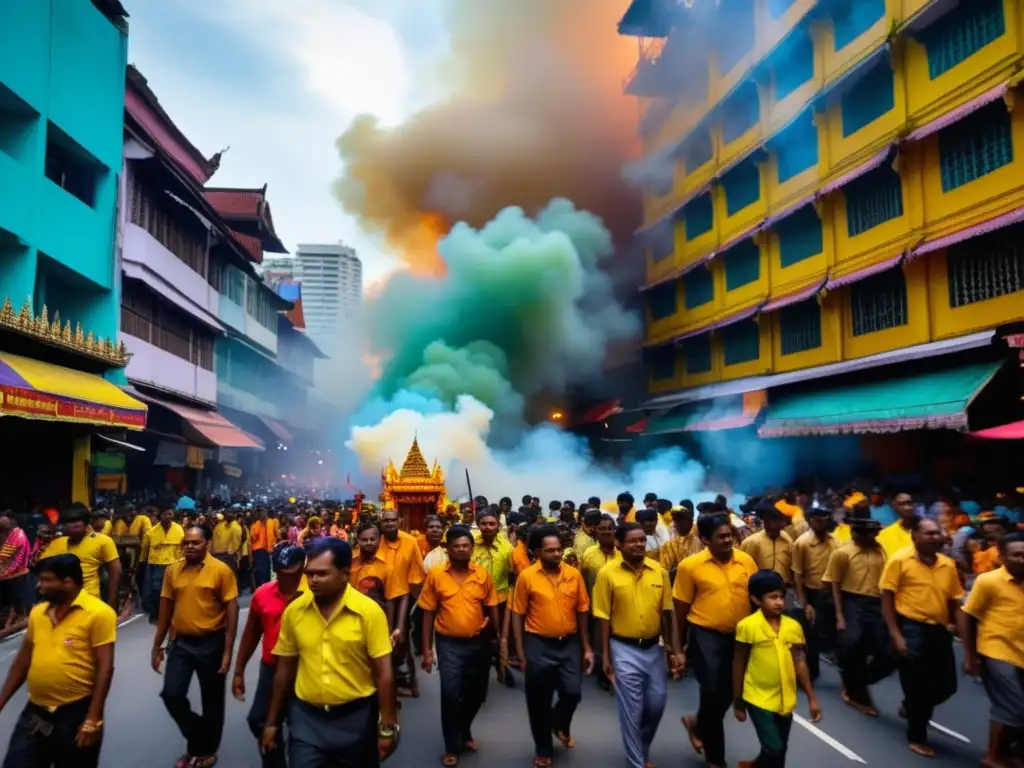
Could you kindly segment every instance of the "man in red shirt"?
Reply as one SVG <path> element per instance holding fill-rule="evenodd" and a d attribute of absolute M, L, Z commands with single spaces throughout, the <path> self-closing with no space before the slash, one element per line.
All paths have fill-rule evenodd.
<path fill-rule="evenodd" d="M 306 557 L 304 548 L 286 543 L 274 549 L 271 556 L 277 579 L 258 587 L 250 602 L 248 618 L 239 646 L 232 684 L 233 695 L 240 701 L 244 701 L 245 691 L 244 674 L 246 665 L 254 653 L 262 637 L 261 658 L 257 688 L 247 719 L 250 729 L 259 742 L 271 701 L 276 660 L 272 653 L 280 631 L 282 616 L 288 604 L 300 594 L 299 589 Z M 285 750 L 279 743 L 274 749 L 261 754 L 263 768 L 286 768 Z"/>

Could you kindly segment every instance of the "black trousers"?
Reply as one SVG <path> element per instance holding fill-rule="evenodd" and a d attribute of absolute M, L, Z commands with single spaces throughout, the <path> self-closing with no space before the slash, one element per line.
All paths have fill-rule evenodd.
<path fill-rule="evenodd" d="M 258 741 L 261 737 L 263 728 L 266 722 L 272 695 L 275 667 L 267 664 L 261 660 L 259 668 L 259 674 L 257 686 L 250 710 L 247 716 L 247 723 L 251 731 Z M 262 768 L 287 768 L 283 743 L 279 738 L 276 748 L 268 753 L 261 753 Z"/>
<path fill-rule="evenodd" d="M 860 595 L 843 592 L 843 610 L 846 627 L 840 639 L 840 658 L 842 682 L 849 698 L 856 703 L 865 706 L 874 706 L 868 687 L 891 675 L 896 669 L 895 661 L 889 649 L 890 641 L 882 614 L 880 598 Z"/>
<path fill-rule="evenodd" d="M 820 657 L 822 653 L 833 651 L 836 647 L 835 610 L 831 590 L 827 588 L 820 589 L 804 588 L 806 602 L 815 610 L 815 620 L 813 626 L 806 619 L 806 615 L 801 611 L 801 622 L 804 627 L 807 644 L 807 663 L 812 680 L 816 680 L 820 673 Z"/>
<path fill-rule="evenodd" d="M 486 697 L 492 648 L 489 637 L 483 634 L 473 638 L 456 638 L 438 634 L 436 638 L 437 659 L 441 690 L 441 715 L 442 729 L 446 754 L 460 755 L 464 750 L 464 745 L 472 739 L 471 726 Z"/>
<path fill-rule="evenodd" d="M 690 624 L 689 640 L 687 648 L 688 666 L 693 670 L 699 685 L 699 706 L 696 718 L 696 733 L 704 745 L 706 762 L 713 765 L 725 765 L 725 740 L 723 720 L 732 703 L 732 662 L 735 644 L 735 636 Z"/>
<path fill-rule="evenodd" d="M 525 691 L 530 728 L 535 745 L 535 752 L 538 757 L 552 757 L 554 753 L 552 733 L 554 729 L 569 735 L 573 716 L 581 699 L 582 683 L 582 658 L 579 638 L 575 635 L 561 639 L 549 638 L 527 633 L 524 638 L 524 651 L 526 656 Z M 557 691 L 558 701 L 552 707 L 552 698 Z"/>
<path fill-rule="evenodd" d="M 369 697 L 352 701 L 337 707 L 323 708 L 293 698 L 289 705 L 287 719 L 289 729 L 288 748 L 288 762 L 291 768 L 376 768 L 380 764 L 377 749 L 377 738 L 379 714 L 378 697 L 374 695 Z"/>
<path fill-rule="evenodd" d="M 28 702 L 15 724 L 2 768 L 98 768 L 102 741 L 86 749 L 79 749 L 75 743 L 78 730 L 86 718 L 91 697 L 86 697 L 51 711 Z"/>
<path fill-rule="evenodd" d="M 945 626 L 922 623 L 899 616 L 899 626 L 908 646 L 908 656 L 899 660 L 899 677 L 904 696 L 904 705 L 907 717 L 907 735 L 909 743 L 927 745 L 928 726 L 936 707 L 955 694 L 957 687 L 957 675 L 951 635 Z"/>
<path fill-rule="evenodd" d="M 218 672 L 224 652 L 225 632 L 221 631 L 194 637 L 178 636 L 169 646 L 161 696 L 168 711 L 186 740 L 188 753 L 193 756 L 213 756 L 219 748 L 223 732 L 225 704 L 226 675 Z M 198 678 L 201 694 L 202 714 L 194 712 L 187 696 L 193 675 Z"/>
<path fill-rule="evenodd" d="M 269 552 L 265 549 L 253 550 L 252 556 L 253 560 L 254 581 L 257 588 L 271 580 L 271 557 Z"/>

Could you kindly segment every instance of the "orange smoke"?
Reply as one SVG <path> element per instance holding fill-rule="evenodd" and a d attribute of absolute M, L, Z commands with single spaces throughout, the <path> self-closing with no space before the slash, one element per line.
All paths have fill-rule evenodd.
<path fill-rule="evenodd" d="M 559 195 L 601 216 L 614 233 L 631 232 L 640 211 L 636 194 L 622 180 L 621 169 L 634 153 L 637 112 L 635 100 L 622 94 L 623 82 L 636 63 L 636 40 L 620 37 L 615 27 L 627 4 L 624 0 L 520 0 L 505 3 L 447 0 L 451 51 L 440 72 L 451 96 L 416 113 L 404 123 L 387 128 L 368 115 L 358 118 L 336 142 L 345 170 L 334 189 L 345 210 L 357 216 L 368 231 L 382 234 L 412 269 L 425 274 L 444 273 L 435 245 L 450 222 L 462 220 L 479 227 L 505 206 L 519 205 L 531 213 Z"/>

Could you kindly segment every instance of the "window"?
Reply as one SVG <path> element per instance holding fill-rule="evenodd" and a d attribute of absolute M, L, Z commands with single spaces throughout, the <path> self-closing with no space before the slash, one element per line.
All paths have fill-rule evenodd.
<path fill-rule="evenodd" d="M 129 216 L 132 223 L 142 228 L 187 266 L 205 278 L 208 269 L 207 248 L 207 233 L 189 211 L 161 191 L 149 187 L 144 179 L 132 174 L 128 192 L 130 204 Z"/>
<path fill-rule="evenodd" d="M 1024 290 L 1024 228 L 1018 226 L 951 247 L 947 252 L 947 261 L 949 304 L 951 308 L 957 308 L 1015 293 Z"/>
<path fill-rule="evenodd" d="M 714 223 L 714 215 L 712 195 L 708 192 L 690 201 L 684 209 L 685 232 L 687 241 L 691 241 L 712 230 Z"/>
<path fill-rule="evenodd" d="M 675 314 L 677 310 L 677 286 L 674 280 L 654 287 L 648 293 L 648 307 L 652 321 L 664 319 Z"/>
<path fill-rule="evenodd" d="M 835 38 L 834 47 L 836 51 L 840 51 L 870 29 L 877 22 L 885 16 L 885 0 L 844 0 L 839 3 L 833 18 Z"/>
<path fill-rule="evenodd" d="M 778 102 L 783 100 L 813 78 L 815 61 L 813 40 L 807 30 L 802 27 L 793 32 L 780 46 L 778 50 L 773 56 L 774 64 L 773 69 L 775 85 L 774 99 Z"/>
<path fill-rule="evenodd" d="M 33 152 L 34 133 L 39 117 L 35 110 L 11 91 L 0 84 L 0 151 L 16 160 L 23 161 L 29 160 Z"/>
<path fill-rule="evenodd" d="M 45 161 L 45 176 L 52 182 L 88 206 L 93 207 L 100 179 L 106 173 L 106 169 L 69 137 L 51 123 L 48 122 Z"/>
<path fill-rule="evenodd" d="M 901 217 L 903 213 L 902 188 L 900 177 L 890 167 L 884 166 L 857 179 L 844 188 L 846 203 L 848 236 L 853 237 L 868 231 L 890 220 Z"/>
<path fill-rule="evenodd" d="M 823 224 L 812 204 L 807 205 L 781 221 L 775 226 L 779 242 L 781 267 L 788 267 L 819 254 L 823 251 Z"/>
<path fill-rule="evenodd" d="M 902 269 L 895 268 L 853 284 L 850 288 L 850 299 L 853 335 L 855 337 L 905 325 L 908 321 L 906 280 Z"/>
<path fill-rule="evenodd" d="M 706 373 L 712 370 L 711 333 L 704 333 L 698 336 L 683 341 L 683 353 L 685 364 L 685 373 L 692 374 Z"/>
<path fill-rule="evenodd" d="M 658 381 L 670 380 L 675 378 L 676 372 L 676 352 L 674 344 L 656 348 L 651 354 L 649 370 L 651 379 Z"/>
<path fill-rule="evenodd" d="M 926 50 L 930 77 L 934 79 L 949 71 L 978 51 L 1005 34 L 1006 28 L 1004 15 L 1003 0 L 972 0 L 962 2 L 919 33 L 918 38 Z"/>
<path fill-rule="evenodd" d="M 755 38 L 755 14 L 752 0 L 719 0 L 721 18 L 728 20 L 727 34 L 718 35 L 717 60 L 719 73 L 724 75 L 730 72 L 754 46 Z"/>
<path fill-rule="evenodd" d="M 819 348 L 822 344 L 821 315 L 821 308 L 816 298 L 807 300 L 778 310 L 781 334 L 781 355 L 793 354 Z"/>
<path fill-rule="evenodd" d="M 257 280 L 248 277 L 249 283 L 246 298 L 246 310 L 260 325 L 276 334 L 278 323 L 278 311 L 271 295 L 272 291 Z"/>
<path fill-rule="evenodd" d="M 713 276 L 711 271 L 705 267 L 701 266 L 694 269 L 682 278 L 683 284 L 686 309 L 692 309 L 707 304 L 713 300 L 714 293 Z"/>
<path fill-rule="evenodd" d="M 693 172 L 713 159 L 713 147 L 710 133 L 706 130 L 699 130 L 687 142 L 685 149 L 685 166 L 687 172 Z"/>
<path fill-rule="evenodd" d="M 813 121 L 813 112 L 808 108 L 793 123 L 778 134 L 772 143 L 777 155 L 778 161 L 777 176 L 780 184 L 817 165 L 818 159 L 818 133 Z"/>
<path fill-rule="evenodd" d="M 940 167 L 943 192 L 949 192 L 967 184 L 1012 163 L 1014 158 L 1011 117 L 1004 103 L 1000 100 L 949 126 L 939 132 Z"/>
<path fill-rule="evenodd" d="M 721 182 L 726 198 L 727 215 L 732 216 L 760 200 L 760 175 L 758 163 L 752 158 L 748 158 L 729 171 L 722 177 Z"/>
<path fill-rule="evenodd" d="M 895 104 L 894 97 L 894 75 L 888 55 L 884 60 L 879 62 L 842 96 L 841 105 L 843 136 L 847 138 L 892 110 Z"/>
<path fill-rule="evenodd" d="M 231 265 L 225 265 L 221 282 L 222 287 L 220 292 L 223 297 L 241 307 L 245 302 L 245 290 L 246 276 L 242 271 Z"/>
<path fill-rule="evenodd" d="M 722 331 L 722 342 L 724 350 L 724 362 L 726 366 L 750 362 L 760 358 L 760 331 L 758 323 L 752 319 L 749 319 L 727 326 Z"/>
<path fill-rule="evenodd" d="M 214 339 L 212 334 L 203 327 L 197 324 L 185 313 L 161 300 L 142 284 L 133 280 L 125 280 L 122 285 L 121 314 L 121 325 L 123 331 L 181 359 L 207 370 L 214 371 Z"/>
<path fill-rule="evenodd" d="M 658 226 L 654 232 L 652 232 L 649 246 L 651 258 L 654 263 L 658 263 L 672 256 L 674 252 L 674 226 L 672 221 Z"/>
<path fill-rule="evenodd" d="M 728 144 L 741 138 L 757 125 L 760 118 L 760 112 L 758 90 L 756 84 L 752 82 L 747 82 L 739 87 L 726 103 L 722 112 L 722 128 L 724 141 Z"/>
<path fill-rule="evenodd" d="M 756 281 L 759 277 L 760 257 L 760 248 L 749 238 L 726 251 L 724 258 L 724 264 L 726 279 L 726 290 L 730 291 Z"/>
<path fill-rule="evenodd" d="M 778 19 L 788 10 L 795 0 L 769 0 L 769 9 L 773 18 Z"/>

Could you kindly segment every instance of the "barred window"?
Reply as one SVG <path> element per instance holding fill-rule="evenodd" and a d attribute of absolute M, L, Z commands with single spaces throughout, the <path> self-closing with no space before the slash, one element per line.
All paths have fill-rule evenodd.
<path fill-rule="evenodd" d="M 813 205 L 806 205 L 776 225 L 780 251 L 780 263 L 783 268 L 787 267 L 819 254 L 823 252 L 823 225 Z"/>
<path fill-rule="evenodd" d="M 760 172 L 758 163 L 752 158 L 748 158 L 730 170 L 722 177 L 721 182 L 726 198 L 727 215 L 732 216 L 760 200 Z"/>
<path fill-rule="evenodd" d="M 132 174 L 129 190 L 130 200 L 130 221 L 144 229 L 163 246 L 194 271 L 206 278 L 208 270 L 207 243 L 207 232 L 182 205 L 177 203 L 164 192 L 150 187 L 147 182 L 136 174 Z"/>
<path fill-rule="evenodd" d="M 919 33 L 918 38 L 925 47 L 931 79 L 938 78 L 1005 34 L 1006 28 L 1003 0 L 971 0 L 958 4 L 944 15 Z"/>
<path fill-rule="evenodd" d="M 796 304 L 781 308 L 779 314 L 781 337 L 781 355 L 787 355 L 806 351 L 822 347 L 821 308 L 816 297 Z"/>
<path fill-rule="evenodd" d="M 246 276 L 242 271 L 230 264 L 225 264 L 223 268 L 223 273 L 221 283 L 222 287 L 220 292 L 223 297 L 237 305 L 242 307 L 245 302 L 245 296 Z"/>
<path fill-rule="evenodd" d="M 724 352 L 724 362 L 726 366 L 750 362 L 760 358 L 760 331 L 758 323 L 751 318 L 725 327 L 722 331 L 722 341 Z"/>
<path fill-rule="evenodd" d="M 712 367 L 711 333 L 704 333 L 698 336 L 687 339 L 683 342 L 683 355 L 685 363 L 685 370 L 687 374 L 697 374 L 710 372 Z"/>
<path fill-rule="evenodd" d="M 684 209 L 683 213 L 685 224 L 685 234 L 687 241 L 691 241 L 713 229 L 714 223 L 714 213 L 712 196 L 710 192 L 698 197 L 689 202 Z"/>
<path fill-rule="evenodd" d="M 951 247 L 947 252 L 947 263 L 949 302 L 950 308 L 957 308 L 1015 293 L 1024 290 L 1024 227 L 1018 226 Z"/>
<path fill-rule="evenodd" d="M 674 280 L 654 287 L 648 293 L 648 306 L 650 314 L 652 320 L 660 320 L 674 315 L 677 310 L 677 284 Z"/>
<path fill-rule="evenodd" d="M 1014 156 L 1011 117 L 1004 103 L 999 100 L 939 132 L 940 166 L 943 191 L 948 192 L 967 184 L 1013 162 Z"/>
<path fill-rule="evenodd" d="M 760 275 L 760 249 L 754 241 L 748 238 L 727 251 L 724 256 L 724 266 L 726 278 L 726 290 L 730 291 L 758 280 Z"/>
<path fill-rule="evenodd" d="M 895 77 L 888 55 L 883 60 L 877 63 L 848 91 L 842 96 L 841 105 L 843 137 L 848 137 L 885 115 L 895 107 L 895 92 L 894 87 Z"/>
<path fill-rule="evenodd" d="M 206 370 L 214 370 L 214 338 L 210 331 L 177 308 L 166 303 L 156 296 L 147 288 L 133 280 L 125 280 L 122 285 L 121 324 L 123 331 L 153 345 L 160 349 Z"/>
<path fill-rule="evenodd" d="M 848 236 L 853 237 L 868 231 L 890 220 L 901 217 L 903 213 L 902 187 L 899 175 L 888 166 L 884 166 L 855 180 L 844 188 L 846 204 Z"/>
<path fill-rule="evenodd" d="M 682 277 L 685 302 L 685 308 L 692 309 L 705 305 L 713 300 L 714 294 L 713 273 L 708 269 L 700 265 Z"/>
<path fill-rule="evenodd" d="M 270 295 L 270 290 L 261 281 L 248 277 L 249 282 L 246 299 L 246 311 L 261 325 L 276 334 L 278 322 L 278 311 Z"/>
<path fill-rule="evenodd" d="M 853 336 L 856 337 L 908 324 L 906 279 L 903 270 L 898 267 L 865 279 L 850 286 L 850 300 Z"/>

